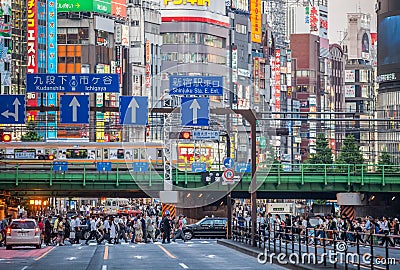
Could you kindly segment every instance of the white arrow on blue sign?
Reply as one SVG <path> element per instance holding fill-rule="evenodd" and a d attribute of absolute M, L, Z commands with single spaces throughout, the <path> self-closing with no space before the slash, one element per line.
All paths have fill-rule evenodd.
<path fill-rule="evenodd" d="M 90 113 L 89 100 L 89 95 L 61 95 L 60 100 L 60 123 L 65 124 L 89 124 Z"/>
<path fill-rule="evenodd" d="M 234 164 L 234 160 L 231 158 L 225 158 L 224 161 L 224 166 L 229 169 L 229 168 L 233 168 Z"/>
<path fill-rule="evenodd" d="M 120 106 L 119 110 L 120 114 L 120 124 L 127 125 L 147 125 L 148 113 L 148 97 L 132 96 L 120 96 Z"/>
<path fill-rule="evenodd" d="M 0 124 L 24 124 L 25 122 L 25 96 L 23 95 L 2 95 L 0 101 Z"/>
<path fill-rule="evenodd" d="M 209 98 L 181 98 L 181 126 L 209 126 Z"/>

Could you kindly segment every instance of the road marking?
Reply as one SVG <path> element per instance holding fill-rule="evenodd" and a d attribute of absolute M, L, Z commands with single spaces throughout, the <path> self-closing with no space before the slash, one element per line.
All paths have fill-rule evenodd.
<path fill-rule="evenodd" d="M 96 243 L 89 243 L 89 246 L 96 246 L 98 244 Z"/>
<path fill-rule="evenodd" d="M 187 244 L 193 244 L 195 242 L 190 241 L 186 241 Z"/>
<path fill-rule="evenodd" d="M 144 257 L 140 256 L 135 256 L 133 257 L 139 260 L 140 260 Z"/>
<path fill-rule="evenodd" d="M 188 269 L 189 267 L 183 263 L 179 263 L 180 266 L 185 269 Z"/>
<path fill-rule="evenodd" d="M 75 257 L 68 257 L 70 258 L 66 258 L 66 260 L 70 260 L 70 261 L 78 259 Z"/>
<path fill-rule="evenodd" d="M 158 246 L 165 252 L 163 253 L 166 253 L 170 258 L 175 259 L 177 258 L 169 252 L 166 248 L 161 245 Z"/>
<path fill-rule="evenodd" d="M 215 255 L 209 255 L 205 257 L 212 258 L 216 257 L 216 255 Z"/>
<path fill-rule="evenodd" d="M 109 247 L 107 246 L 105 246 L 104 254 L 103 258 L 104 260 L 108 260 L 109 251 Z"/>
<path fill-rule="evenodd" d="M 26 270 L 28 267 L 29 266 L 25 266 L 20 270 Z"/>
<path fill-rule="evenodd" d="M 209 244 L 211 242 L 205 241 L 200 242 L 203 244 Z"/>
<path fill-rule="evenodd" d="M 102 270 L 107 270 L 107 265 L 103 265 L 102 268 Z"/>
<path fill-rule="evenodd" d="M 39 257 L 34 259 L 36 261 L 37 261 L 43 258 L 44 257 L 54 249 L 54 247 L 51 247 L 50 249 Z"/>

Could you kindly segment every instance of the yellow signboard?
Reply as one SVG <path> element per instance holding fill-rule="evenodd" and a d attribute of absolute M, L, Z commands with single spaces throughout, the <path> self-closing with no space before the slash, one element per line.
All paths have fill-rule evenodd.
<path fill-rule="evenodd" d="M 262 25 L 261 4 L 261 0 L 251 0 L 250 4 L 250 8 L 251 32 L 251 38 L 252 42 L 259 43 L 261 43 L 262 35 Z"/>
<path fill-rule="evenodd" d="M 210 0 L 164 0 L 164 5 L 166 6 L 170 3 L 172 3 L 174 5 L 188 5 L 188 4 L 200 6 L 210 6 Z"/>

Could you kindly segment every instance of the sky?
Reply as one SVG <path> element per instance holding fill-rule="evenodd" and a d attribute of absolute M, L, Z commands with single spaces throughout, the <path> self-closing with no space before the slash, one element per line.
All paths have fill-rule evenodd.
<path fill-rule="evenodd" d="M 359 11 L 360 9 L 362 13 L 371 13 L 371 32 L 376 32 L 376 18 L 375 7 L 374 7 L 376 0 L 328 0 L 328 32 L 330 43 L 335 43 L 339 41 L 343 37 L 343 33 L 339 33 L 339 31 L 344 31 L 347 27 L 347 13 L 354 13 Z"/>

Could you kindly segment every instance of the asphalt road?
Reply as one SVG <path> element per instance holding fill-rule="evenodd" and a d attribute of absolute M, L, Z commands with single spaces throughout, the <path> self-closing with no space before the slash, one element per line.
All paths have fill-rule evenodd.
<path fill-rule="evenodd" d="M 28 248 L 16 248 L 8 252 L 0 247 L 0 269 L 15 270 L 46 270 L 50 269 L 65 270 L 83 270 L 146 269 L 199 269 L 225 270 L 246 269 L 260 269 L 283 270 L 283 267 L 276 265 L 264 265 L 257 262 L 257 259 L 218 244 L 213 240 L 196 239 L 185 243 L 178 239 L 176 243 L 161 245 L 160 243 L 140 244 L 98 245 L 91 243 L 88 245 L 70 245 L 44 248 L 40 250 Z"/>

